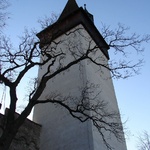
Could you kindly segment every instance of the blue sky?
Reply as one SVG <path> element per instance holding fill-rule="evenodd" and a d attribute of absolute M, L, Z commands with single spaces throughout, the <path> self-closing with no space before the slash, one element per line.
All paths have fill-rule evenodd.
<path fill-rule="evenodd" d="M 150 121 L 149 117 L 150 111 L 149 106 L 150 108 L 150 58 L 149 60 L 150 52 L 150 43 L 142 45 L 146 48 L 143 54 L 145 63 L 141 70 L 141 74 L 126 80 L 115 80 L 114 83 L 115 88 L 119 106 L 122 115 L 123 121 L 128 120 L 126 126 L 131 132 L 131 133 L 127 140 L 128 150 L 136 150 L 136 143 L 137 141 L 136 136 L 144 130 L 150 131 L 149 126 L 150 128 Z M 104 0 L 106 1 L 98 0 L 94 0 L 90 1 L 84 0 L 77 0 L 78 5 L 81 6 L 87 5 L 88 11 L 94 15 L 95 25 L 99 30 L 101 26 L 101 23 L 105 23 L 111 27 L 115 27 L 119 22 L 131 28 L 131 32 L 136 32 L 139 34 L 150 34 L 150 10 L 149 8 L 150 4 L 150 0 L 125 0 L 127 1 L 119 0 Z M 11 5 L 9 9 L 10 15 L 10 19 L 7 24 L 5 31 L 13 40 L 13 42 L 17 43 L 17 37 L 23 33 L 25 27 L 30 28 L 34 28 L 39 30 L 39 26 L 37 22 L 38 19 L 46 15 L 49 16 L 53 13 L 60 14 L 65 5 L 68 0 L 25 0 L 27 1 L 19 0 L 11 0 Z M 138 57 L 136 55 L 131 57 Z"/>

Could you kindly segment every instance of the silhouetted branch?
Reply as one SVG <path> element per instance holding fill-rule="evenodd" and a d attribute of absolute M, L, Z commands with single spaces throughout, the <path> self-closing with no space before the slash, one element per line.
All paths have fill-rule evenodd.
<path fill-rule="evenodd" d="M 117 28 L 114 30 L 110 29 L 110 26 L 106 26 L 104 23 L 102 27 L 102 31 L 101 33 L 104 38 L 107 42 L 109 46 L 115 50 L 115 53 L 121 52 L 125 57 L 127 53 L 126 49 L 129 47 L 130 48 L 132 48 L 137 51 L 136 52 L 140 53 L 138 52 L 143 52 L 144 48 L 140 45 L 144 42 L 146 42 L 150 41 L 150 35 L 146 35 L 142 36 L 135 33 L 129 34 L 126 33 L 128 32 L 130 28 L 129 27 L 125 27 L 125 26 L 119 23 Z"/>
<path fill-rule="evenodd" d="M 88 81 L 85 86 L 86 87 L 80 88 L 81 93 L 79 94 L 82 96 L 78 97 L 74 97 L 70 96 L 63 97 L 62 95 L 55 93 L 51 94 L 48 99 L 44 100 L 45 99 L 39 100 L 37 100 L 34 105 L 39 104 L 52 103 L 56 105 L 59 105 L 64 108 L 67 109 L 71 116 L 77 119 L 82 122 L 84 122 L 88 120 L 90 120 L 94 123 L 93 124 L 98 130 L 102 137 L 102 139 L 107 148 L 107 149 L 112 150 L 112 148 L 108 141 L 106 135 L 108 134 L 113 135 L 118 139 L 116 140 L 122 141 L 123 139 L 123 131 L 121 122 L 119 120 L 119 113 L 117 112 L 108 110 L 108 103 L 103 101 L 104 100 L 99 100 L 99 96 L 101 93 L 101 91 L 96 93 L 95 90 L 96 92 L 98 87 L 99 89 L 99 85 L 91 84 Z M 73 102 L 73 104 L 69 104 L 68 102 Z"/>
<path fill-rule="evenodd" d="M 0 35 L 2 31 L 2 30 L 5 26 L 6 25 L 6 21 L 9 17 L 8 16 L 8 12 L 7 14 L 6 10 L 9 6 L 10 5 L 8 1 L 9 0 L 0 0 Z"/>
<path fill-rule="evenodd" d="M 143 134 L 138 137 L 139 140 L 138 145 L 138 150 L 150 150 L 150 136 L 147 131 L 144 131 Z"/>
<path fill-rule="evenodd" d="M 44 100 L 39 100 L 44 91 L 46 87 L 47 83 L 59 75 L 68 71 L 75 65 L 79 65 L 83 62 L 94 67 L 95 71 L 103 71 L 107 70 L 111 72 L 112 76 L 115 78 L 123 78 L 130 77 L 133 73 L 137 73 L 138 69 L 141 65 L 142 61 L 135 63 L 130 62 L 132 61 L 124 61 L 123 59 L 120 61 L 109 61 L 105 55 L 101 50 L 91 38 L 89 34 L 85 31 L 82 25 L 80 25 L 69 31 L 60 38 L 55 38 L 55 34 L 54 36 L 50 35 L 46 36 L 44 40 L 38 41 L 34 34 L 25 30 L 24 36 L 20 37 L 21 41 L 17 49 L 14 48 L 8 38 L 3 37 L 0 46 L 0 60 L 1 64 L 0 73 L 0 81 L 4 84 L 10 88 L 10 110 L 7 120 L 6 125 L 6 129 L 3 134 L 1 139 L 6 140 L 5 132 L 14 128 L 14 135 L 17 130 L 23 123 L 26 118 L 30 113 L 33 107 L 37 104 L 48 103 L 57 104 L 68 110 L 71 116 L 83 122 L 87 120 L 91 120 L 99 132 L 105 144 L 109 150 L 113 149 L 107 140 L 106 136 L 103 132 L 114 135 L 120 142 L 123 138 L 122 126 L 120 122 L 119 113 L 108 109 L 108 103 L 98 99 L 100 93 L 102 92 L 100 91 L 96 93 L 97 85 L 93 84 L 88 84 L 80 89 L 81 92 L 79 97 L 75 97 L 71 95 L 64 96 L 59 93 L 55 93 L 49 97 Z M 125 48 L 130 47 L 134 48 L 137 51 L 141 51 L 141 43 L 149 40 L 149 36 L 145 36 L 145 38 L 139 39 L 140 37 L 135 34 L 127 37 L 125 33 L 128 29 L 123 26 L 119 25 L 117 30 L 113 31 L 108 28 L 104 27 L 102 32 L 110 47 L 114 48 L 116 53 L 120 52 L 124 55 L 126 55 Z M 37 66 L 43 69 L 41 74 L 38 80 L 35 80 L 33 87 L 28 95 L 28 103 L 20 115 L 16 120 L 14 117 L 17 102 L 19 101 L 18 96 L 17 89 L 23 79 L 29 71 Z M 74 102 L 71 105 L 68 101 Z M 107 78 L 112 78 L 109 74 Z"/>
<path fill-rule="evenodd" d="M 45 18 L 40 18 L 38 21 L 38 22 L 41 26 L 41 29 L 44 29 L 56 22 L 58 20 L 58 16 L 60 16 L 55 14 L 55 13 L 52 13 L 50 17 L 46 16 L 43 17 Z"/>

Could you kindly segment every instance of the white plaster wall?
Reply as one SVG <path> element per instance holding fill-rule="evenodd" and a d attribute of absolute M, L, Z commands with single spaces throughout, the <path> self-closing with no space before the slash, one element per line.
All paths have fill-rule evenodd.
<path fill-rule="evenodd" d="M 98 69 L 95 65 L 94 67 L 91 63 L 91 65 L 86 66 L 87 79 L 91 81 L 92 83 L 99 84 L 99 89 L 101 92 L 99 96 L 100 101 L 101 100 L 105 100 L 103 101 L 108 102 L 108 111 L 115 111 L 119 112 L 118 106 L 115 94 L 114 89 L 112 82 L 112 80 L 108 77 L 110 77 L 110 73 L 106 70 L 107 69 L 101 68 L 103 70 L 103 74 L 100 70 L 99 72 Z M 104 135 L 106 135 L 106 138 L 108 142 L 114 149 L 115 150 L 127 150 L 125 141 L 123 142 L 118 142 L 116 138 L 111 133 L 111 135 L 107 133 L 104 130 Z M 107 149 L 102 140 L 102 139 L 97 130 L 94 126 L 92 126 L 93 136 L 94 146 L 94 150 L 99 150 L 100 146 L 101 148 L 101 150 L 105 150 Z M 117 120 L 120 122 L 121 122 L 121 120 Z M 122 135 L 123 137 L 124 139 L 124 135 Z"/>
<path fill-rule="evenodd" d="M 62 107 L 56 106 L 52 104 L 46 104 L 42 105 L 39 105 L 35 107 L 34 116 L 34 121 L 36 121 L 41 124 L 42 124 L 41 143 L 41 150 L 47 150 L 51 149 L 56 150 L 63 150 L 61 149 L 70 150 L 78 150 L 76 149 L 82 150 L 84 149 L 91 150 L 91 143 L 92 139 L 90 139 L 91 137 L 91 131 L 88 129 L 91 129 L 89 122 L 83 123 L 71 117 L 69 113 L 64 109 Z M 44 93 L 44 95 L 49 95 L 50 92 L 55 90 L 60 91 L 62 95 L 66 95 L 66 96 L 70 93 L 75 96 L 79 95 L 80 94 L 78 88 L 78 86 L 82 85 L 83 81 L 82 82 L 82 77 L 79 73 L 79 71 L 78 66 L 76 67 L 72 67 L 72 69 L 68 72 L 60 76 L 56 77 L 53 81 L 48 83 L 46 90 Z M 45 98 L 42 94 L 42 97 Z"/>
<path fill-rule="evenodd" d="M 72 118 L 69 113 L 63 108 L 59 106 L 56 106 L 52 104 L 44 104 L 35 106 L 33 119 L 38 123 L 42 124 L 41 143 L 41 150 L 78 150 L 107 150 L 103 143 L 96 129 L 92 125 L 91 121 L 89 121 L 82 123 L 76 119 Z M 110 78 L 109 79 L 110 75 L 109 71 L 103 68 L 100 69 L 88 61 L 84 61 L 77 65 L 72 67 L 67 71 L 62 73 L 57 76 L 52 80 L 47 83 L 47 86 L 40 99 L 45 99 L 50 97 L 54 93 L 59 93 L 63 96 L 71 95 L 74 96 L 80 96 L 80 92 L 79 87 L 83 87 L 88 80 L 92 83 L 99 84 L 100 86 L 101 93 L 99 98 L 108 101 L 110 105 L 110 109 L 118 110 L 118 108 L 113 86 L 112 82 Z M 62 36 L 55 40 L 60 41 L 60 45 L 57 45 L 56 50 L 65 52 L 67 54 L 61 61 L 61 66 L 65 65 L 75 59 L 78 56 L 72 57 L 72 52 L 76 52 L 76 54 L 80 55 L 88 49 L 94 47 L 95 45 L 88 33 L 84 30 L 82 24 L 73 29 L 65 35 Z M 92 54 L 95 58 L 99 58 L 101 63 L 107 63 L 107 60 L 103 54 L 99 49 L 98 51 Z M 113 138 L 110 141 L 114 147 L 118 150 L 126 150 L 125 144 L 121 145 Z M 48 64 L 43 67 L 39 69 L 39 79 L 44 74 L 47 69 Z M 56 63 L 51 69 L 51 73 L 57 70 L 59 63 Z M 52 46 L 56 46 L 53 42 Z"/>
<path fill-rule="evenodd" d="M 42 105 L 37 105 L 34 110 L 34 117 L 33 115 L 34 121 L 35 121 L 41 124 L 42 124 L 41 143 L 41 150 L 47 150 L 51 149 L 56 150 L 82 150 L 84 149 L 89 150 L 93 150 L 92 141 L 91 123 L 90 122 L 82 123 L 76 119 L 72 118 L 68 112 L 63 108 L 59 106 L 56 106 L 52 104 L 44 104 Z M 85 70 L 82 66 L 81 68 L 82 63 L 79 64 L 81 65 L 77 65 L 72 67 L 68 70 L 67 71 L 62 73 L 47 83 L 47 86 L 40 99 L 44 99 L 49 97 L 52 93 L 60 93 L 62 96 L 66 96 L 70 94 L 72 96 L 79 96 L 80 94 L 79 87 L 83 87 L 85 80 Z M 69 49 L 67 48 L 72 48 L 75 52 L 78 49 L 80 49 L 79 55 L 83 49 L 81 48 L 82 42 L 80 39 L 81 38 L 77 32 L 78 35 L 72 34 L 60 37 L 61 38 L 56 39 L 56 41 L 61 41 L 61 45 L 57 45 L 57 51 L 62 50 L 63 52 L 64 50 L 67 54 L 62 61 L 62 65 L 64 65 L 68 63 L 74 59 L 75 58 L 71 57 L 71 52 L 67 50 Z M 39 77 L 40 77 L 44 74 L 47 69 L 48 64 L 47 66 L 46 64 L 45 66 L 39 69 Z M 56 63 L 52 69 L 51 68 L 51 72 L 57 71 L 57 67 L 59 67 L 59 63 Z M 78 45 L 79 45 L 77 49 L 76 49 L 77 44 Z"/>

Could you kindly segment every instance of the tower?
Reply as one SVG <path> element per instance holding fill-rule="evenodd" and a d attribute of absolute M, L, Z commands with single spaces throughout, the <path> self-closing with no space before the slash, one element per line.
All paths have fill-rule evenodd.
<path fill-rule="evenodd" d="M 50 72 L 54 72 L 58 69 L 66 65 L 73 60 L 75 60 L 86 51 L 95 47 L 96 50 L 94 54 L 96 60 L 97 58 L 101 62 L 107 64 L 109 58 L 108 51 L 109 47 L 95 26 L 94 23 L 93 15 L 86 10 L 81 7 L 79 8 L 75 0 L 68 0 L 68 1 L 57 22 L 37 34 L 41 42 L 41 49 L 48 49 L 51 55 L 62 54 L 57 63 L 50 67 Z M 66 109 L 62 107 L 56 106 L 50 103 L 35 106 L 34 113 L 33 117 L 34 121 L 42 125 L 41 142 L 41 150 L 106 150 L 107 148 L 101 138 L 98 132 L 90 120 L 83 123 L 76 119 L 72 117 Z M 76 102 L 76 99 L 74 103 L 74 98 L 77 99 L 81 96 L 81 89 L 89 82 L 100 86 L 95 90 L 100 90 L 101 92 L 98 98 L 107 102 L 110 110 L 114 110 L 119 111 L 118 108 L 112 81 L 110 77 L 111 76 L 109 70 L 103 67 L 100 68 L 95 65 L 87 60 L 84 60 L 66 70 L 58 75 L 48 82 L 46 87 L 40 98 L 44 100 L 50 97 L 60 97 L 65 98 L 67 102 L 72 108 Z M 125 142 L 119 143 L 115 138 L 108 135 L 108 140 L 112 146 L 117 150 L 126 150 Z M 47 70 L 49 64 L 46 64 L 40 68 L 38 76 L 40 80 L 43 75 Z M 46 44 L 52 41 L 50 45 Z M 67 101 L 69 98 L 73 101 Z"/>

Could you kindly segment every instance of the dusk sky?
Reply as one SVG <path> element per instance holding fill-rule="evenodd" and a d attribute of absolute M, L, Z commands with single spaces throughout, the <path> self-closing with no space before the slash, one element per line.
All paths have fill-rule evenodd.
<path fill-rule="evenodd" d="M 114 85 L 119 106 L 123 122 L 127 120 L 126 126 L 130 132 L 127 137 L 126 141 L 128 150 L 137 150 L 137 136 L 145 130 L 150 133 L 150 79 L 150 43 L 144 43 L 143 46 L 145 50 L 141 57 L 143 58 L 145 62 L 138 76 L 134 76 L 128 79 L 114 80 Z M 126 26 L 130 27 L 130 31 L 131 33 L 135 32 L 140 35 L 145 34 L 150 34 L 150 0 L 112 0 L 104 0 L 106 1 L 98 0 L 77 0 L 78 5 L 84 7 L 85 3 L 88 11 L 94 15 L 95 25 L 100 30 L 102 22 L 108 25 L 113 28 L 115 28 L 119 22 Z M 37 20 L 45 16 L 51 16 L 52 13 L 56 14 L 60 14 L 68 0 L 11 0 L 11 5 L 8 10 L 10 14 L 10 19 L 8 20 L 6 29 L 3 31 L 11 38 L 13 44 L 17 45 L 18 38 L 24 31 L 25 27 L 29 29 L 34 28 L 38 30 L 40 29 Z M 131 57 L 134 59 L 138 56 L 136 55 Z M 113 60 L 112 56 L 109 57 Z"/>

